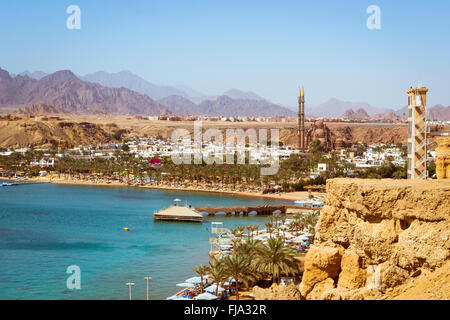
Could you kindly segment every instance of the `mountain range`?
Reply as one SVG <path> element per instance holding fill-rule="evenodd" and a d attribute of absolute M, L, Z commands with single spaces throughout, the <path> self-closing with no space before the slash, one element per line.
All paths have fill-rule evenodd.
<path fill-rule="evenodd" d="M 153 84 L 134 74 L 129 71 L 123 71 L 116 73 L 109 73 L 102 71 L 101 71 L 83 76 L 79 76 L 80 79 L 84 81 L 96 83 L 106 87 L 117 88 L 123 87 L 146 95 L 155 100 L 164 98 L 173 95 L 177 95 L 185 97 L 190 97 L 187 93 L 182 90 L 169 86 L 161 86 Z"/>
<path fill-rule="evenodd" d="M 335 98 L 332 98 L 321 104 L 315 106 L 309 109 L 305 107 L 308 116 L 317 117 L 329 117 L 334 118 L 339 117 L 346 111 L 350 109 L 356 110 L 363 109 L 370 117 L 378 113 L 384 113 L 391 110 L 384 108 L 378 108 L 373 106 L 366 102 L 356 102 L 342 101 Z"/>
<path fill-rule="evenodd" d="M 221 95 L 209 96 L 192 89 L 186 86 L 174 86 L 158 85 L 151 83 L 139 76 L 129 71 L 125 70 L 115 73 L 111 73 L 100 71 L 83 76 L 76 76 L 81 80 L 89 82 L 97 83 L 103 86 L 113 88 L 119 88 L 123 87 L 146 95 L 155 100 L 162 99 L 171 96 L 180 96 L 188 99 L 195 103 L 199 103 L 206 100 L 214 100 Z M 252 92 L 244 92 L 233 88 L 222 94 L 234 99 L 257 100 L 263 100 L 265 99 Z M 23 76 L 26 75 L 34 79 L 39 80 L 48 74 L 44 72 L 40 71 L 33 72 L 26 71 L 19 74 Z"/>
<path fill-rule="evenodd" d="M 0 69 L 0 107 L 25 107 L 31 104 L 46 104 L 73 113 L 86 113 L 125 114 L 132 113 L 159 114 L 163 108 L 157 103 L 149 97 L 125 88 L 118 89 L 105 87 L 95 83 L 87 82 L 81 80 L 68 70 L 58 71 L 52 74 L 44 76 L 39 80 L 30 77 L 26 75 L 19 75 L 12 78 L 7 71 Z"/>
<path fill-rule="evenodd" d="M 369 116 L 365 110 L 361 108 L 356 111 L 356 112 L 351 109 L 348 110 L 341 115 L 340 118 L 348 120 L 366 120 L 371 118 L 376 119 L 394 121 L 403 120 L 407 119 L 408 109 L 407 105 L 405 107 L 396 111 L 390 110 L 384 113 L 379 113 L 372 116 Z M 434 121 L 438 120 L 441 121 L 450 121 L 450 106 L 446 107 L 441 105 L 437 105 L 432 107 L 427 107 L 427 119 Z"/>
<path fill-rule="evenodd" d="M 284 107 L 273 104 L 265 100 L 233 99 L 225 95 L 219 96 L 212 100 L 205 100 L 198 105 L 180 95 L 171 95 L 156 101 L 148 96 L 129 89 L 122 86 L 118 88 L 104 86 L 98 83 L 80 80 L 75 74 L 69 70 L 58 71 L 38 79 L 33 77 L 39 76 L 35 73 L 27 73 L 13 77 L 5 70 L 0 69 L 0 107 L 18 109 L 34 104 L 45 104 L 66 112 L 86 114 L 98 113 L 103 114 L 137 114 L 156 115 L 160 114 L 166 109 L 176 114 L 236 116 L 295 116 L 294 112 Z M 239 91 L 235 90 L 231 92 L 235 97 L 239 97 Z M 114 79 L 110 79 L 108 84 L 113 85 Z M 243 93 L 247 98 L 250 93 Z M 108 77 L 103 74 L 99 74 L 106 77 L 106 81 Z M 136 79 L 132 75 L 130 79 Z"/>
<path fill-rule="evenodd" d="M 109 73 L 101 71 L 83 76 L 77 76 L 68 70 L 60 71 L 50 74 L 40 71 L 33 72 L 25 71 L 16 76 L 11 75 L 6 71 L 0 68 L 0 108 L 9 107 L 21 108 L 36 104 L 46 104 L 66 112 L 79 113 L 124 114 L 159 114 L 167 109 L 177 115 L 209 115 L 232 116 L 277 116 L 296 117 L 296 107 L 290 108 L 275 104 L 252 92 L 244 92 L 237 89 L 230 89 L 221 95 L 207 96 L 186 86 L 163 86 L 153 84 L 129 71 L 123 71 L 115 73 Z M 366 102 L 355 102 L 343 101 L 333 98 L 321 104 L 316 105 L 306 104 L 305 109 L 307 117 L 340 117 L 351 119 L 383 118 L 393 120 L 404 118 L 407 113 L 407 107 L 397 110 L 375 107 Z M 450 120 L 450 107 L 438 105 L 428 109 L 430 119 L 437 120 Z"/>

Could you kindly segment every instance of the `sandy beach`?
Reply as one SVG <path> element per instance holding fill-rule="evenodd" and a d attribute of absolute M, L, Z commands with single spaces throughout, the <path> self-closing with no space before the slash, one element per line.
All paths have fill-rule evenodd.
<path fill-rule="evenodd" d="M 262 198 L 279 199 L 292 201 L 301 200 L 306 200 L 308 193 L 307 191 L 270 194 L 265 194 L 253 192 L 217 190 L 203 189 L 198 189 L 164 186 L 138 186 L 128 185 L 124 183 L 114 182 L 109 183 L 103 182 L 95 182 L 75 180 L 70 180 L 50 177 L 39 177 L 27 179 L 26 182 L 44 182 L 51 181 L 52 183 L 64 185 L 97 186 L 126 187 L 139 188 L 143 188 L 161 190 L 186 191 L 203 192 L 229 194 L 233 194 L 241 196 L 259 197 Z M 321 197 L 325 196 L 325 193 L 312 192 L 312 195 Z M 9 180 L 11 179 L 0 178 L 0 180 Z"/>

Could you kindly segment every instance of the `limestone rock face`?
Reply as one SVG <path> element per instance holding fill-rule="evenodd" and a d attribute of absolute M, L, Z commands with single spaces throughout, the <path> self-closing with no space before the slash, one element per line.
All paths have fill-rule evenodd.
<path fill-rule="evenodd" d="M 382 296 L 379 290 L 373 289 L 363 288 L 352 290 L 340 288 L 335 288 L 325 292 L 321 295 L 322 300 L 370 300 L 381 299 Z"/>
<path fill-rule="evenodd" d="M 396 287 L 397 286 L 405 282 L 406 279 L 408 278 L 409 274 L 406 270 L 394 265 L 390 265 L 388 261 L 387 263 L 383 263 L 383 267 L 381 273 L 381 291 L 385 293 L 387 289 Z"/>
<path fill-rule="evenodd" d="M 266 289 L 255 286 L 252 291 L 254 296 L 255 300 L 301 300 L 301 295 L 297 285 L 289 284 L 285 286 L 273 285 L 271 287 Z"/>
<path fill-rule="evenodd" d="M 333 279 L 332 278 L 328 278 L 316 284 L 312 290 L 307 296 L 308 301 L 309 300 L 322 300 L 325 293 L 335 288 L 335 284 Z"/>
<path fill-rule="evenodd" d="M 450 137 L 440 137 L 438 140 L 438 146 L 436 149 L 436 174 L 438 179 L 450 179 Z"/>
<path fill-rule="evenodd" d="M 341 257 L 342 249 L 330 247 L 322 247 L 320 248 L 312 247 L 305 256 L 304 272 L 300 289 L 302 296 L 306 297 L 313 290 L 315 286 L 321 283 L 324 285 L 329 286 L 330 282 L 323 284 L 322 282 L 328 279 L 332 280 L 338 276 L 340 271 Z M 333 284 L 332 288 L 334 288 L 334 280 Z M 318 292 L 322 292 L 321 288 Z"/>
<path fill-rule="evenodd" d="M 450 180 L 393 180 L 333 179 L 327 181 L 327 194 L 316 230 L 314 245 L 307 254 L 305 260 L 305 268 L 300 289 L 302 296 L 307 299 L 378 299 L 407 282 L 422 271 L 440 269 L 450 258 Z"/>
<path fill-rule="evenodd" d="M 365 269 L 361 268 L 361 262 L 362 258 L 353 251 L 348 250 L 344 252 L 341 261 L 341 269 L 337 286 L 339 288 L 352 289 L 356 289 L 365 286 L 366 278 L 367 273 Z"/>

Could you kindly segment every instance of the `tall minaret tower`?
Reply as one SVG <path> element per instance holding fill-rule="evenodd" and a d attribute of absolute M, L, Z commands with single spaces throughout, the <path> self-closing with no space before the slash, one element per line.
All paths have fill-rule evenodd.
<path fill-rule="evenodd" d="M 427 178 L 427 138 L 426 115 L 426 96 L 428 89 L 424 87 L 419 87 L 415 88 L 411 88 L 407 90 L 408 98 L 408 156 L 407 179 L 423 179 Z"/>
<path fill-rule="evenodd" d="M 305 123 L 304 104 L 305 100 L 304 93 L 304 89 L 302 86 L 301 90 L 299 87 L 299 94 L 298 101 L 299 105 L 298 118 L 298 128 L 299 148 L 301 150 L 305 150 L 306 148 L 306 143 L 305 136 L 306 138 L 305 131 Z"/>

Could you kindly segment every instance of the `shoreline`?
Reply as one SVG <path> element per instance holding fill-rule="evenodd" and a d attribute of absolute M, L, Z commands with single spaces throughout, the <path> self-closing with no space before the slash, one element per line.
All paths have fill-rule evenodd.
<path fill-rule="evenodd" d="M 307 200 L 308 191 L 289 192 L 274 194 L 266 194 L 240 191 L 217 190 L 181 188 L 165 186 L 138 186 L 128 185 L 124 183 L 113 182 L 109 183 L 101 182 L 96 183 L 88 181 L 72 181 L 64 179 L 53 179 L 50 177 L 41 177 L 39 178 L 30 178 L 25 181 L 28 182 L 45 182 L 50 181 L 55 184 L 64 185 L 91 186 L 127 187 L 134 188 L 140 188 L 158 190 L 193 192 L 202 192 L 233 195 L 250 197 L 274 199 L 291 201 L 302 200 Z M 324 193 L 312 192 L 313 196 L 324 196 Z M 15 180 L 0 177 L 0 181 L 13 181 Z"/>

